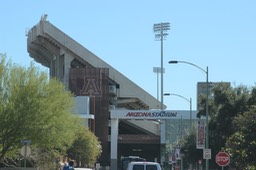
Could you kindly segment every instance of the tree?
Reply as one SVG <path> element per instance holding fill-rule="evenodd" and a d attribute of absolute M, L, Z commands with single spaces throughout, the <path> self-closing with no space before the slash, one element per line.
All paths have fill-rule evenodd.
<path fill-rule="evenodd" d="M 183 161 L 185 165 L 183 166 L 188 168 L 190 163 L 195 168 L 198 161 L 199 160 L 203 160 L 203 150 L 201 149 L 197 149 L 196 146 L 196 130 L 194 126 L 192 130 L 191 128 L 189 135 L 186 136 L 181 142 L 181 153 L 183 153 L 184 154 Z"/>
<path fill-rule="evenodd" d="M 69 91 L 67 91 L 61 83 L 54 79 L 49 79 L 46 73 L 41 72 L 32 64 L 27 68 L 21 67 L 6 61 L 6 55 L 1 54 L 0 57 L 0 127 L 0 161 L 3 161 L 5 157 L 15 157 L 21 147 L 21 141 L 27 139 L 32 141 L 33 146 L 42 150 L 61 153 L 66 150 L 68 146 L 70 146 L 74 139 L 78 126 L 75 126 L 80 123 L 79 119 L 72 114 L 71 109 L 74 103 L 73 96 Z"/>
<path fill-rule="evenodd" d="M 97 138 L 92 132 L 87 129 L 89 128 L 81 128 L 81 129 L 76 135 L 76 137 L 73 143 L 67 152 L 68 156 L 69 157 L 75 160 L 76 160 L 76 162 L 81 164 L 82 168 L 85 164 L 89 165 L 93 165 L 96 161 L 97 159 L 100 155 L 102 150 L 101 151 L 101 146 Z"/>
<path fill-rule="evenodd" d="M 231 166 L 237 167 L 242 169 L 246 166 L 243 165 L 250 165 L 252 169 L 255 158 L 250 154 L 256 152 L 254 131 L 256 126 L 253 122 L 255 121 L 256 93 L 256 89 L 254 88 L 251 90 L 245 86 L 232 87 L 224 83 L 220 83 L 212 89 L 212 97 L 209 98 L 209 145 L 212 152 L 212 155 L 216 155 L 219 151 L 226 151 L 231 154 Z M 205 106 L 205 96 L 200 97 L 200 103 Z M 214 161 L 210 161 L 210 167 L 214 168 L 218 168 Z M 205 110 L 201 110 L 198 114 L 198 117 L 205 116 Z M 253 160 L 249 160 L 250 157 Z"/>
<path fill-rule="evenodd" d="M 250 110 L 234 118 L 233 124 L 236 125 L 236 132 L 232 135 L 229 138 L 226 143 L 226 151 L 229 152 L 232 157 L 232 162 L 236 167 L 240 169 L 244 169 L 245 167 L 249 167 L 249 169 L 256 169 L 256 165 L 255 161 L 256 157 L 255 155 L 256 149 L 256 132 L 255 134 L 256 128 L 256 107 L 255 105 L 250 107 Z"/>

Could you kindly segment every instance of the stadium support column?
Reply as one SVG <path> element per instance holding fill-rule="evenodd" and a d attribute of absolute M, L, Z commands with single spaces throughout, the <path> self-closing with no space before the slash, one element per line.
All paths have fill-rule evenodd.
<path fill-rule="evenodd" d="M 66 53 L 64 54 L 64 58 L 63 73 L 64 71 L 63 76 L 63 83 L 65 86 L 67 90 L 69 87 L 69 75 L 71 67 L 71 63 L 73 60 L 75 58 L 68 53 Z"/>
<path fill-rule="evenodd" d="M 112 117 L 111 122 L 111 170 L 118 170 L 118 163 L 117 154 L 118 138 L 118 119 L 113 119 Z"/>

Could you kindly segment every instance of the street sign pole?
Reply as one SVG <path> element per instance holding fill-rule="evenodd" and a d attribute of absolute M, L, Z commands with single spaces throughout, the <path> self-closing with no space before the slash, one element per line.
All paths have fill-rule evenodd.
<path fill-rule="evenodd" d="M 27 143 L 25 146 L 25 154 L 24 167 L 26 167 L 27 154 Z"/>
<path fill-rule="evenodd" d="M 24 146 L 24 154 L 23 152 L 21 153 L 25 155 L 23 155 L 25 159 L 24 160 L 24 167 L 26 167 L 26 164 L 27 156 L 30 155 L 31 151 L 28 145 L 32 142 L 29 140 L 22 140 L 21 142 Z"/>

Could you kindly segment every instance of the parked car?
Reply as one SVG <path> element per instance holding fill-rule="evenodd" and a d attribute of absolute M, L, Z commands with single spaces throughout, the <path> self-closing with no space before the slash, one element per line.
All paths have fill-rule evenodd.
<path fill-rule="evenodd" d="M 128 164 L 131 162 L 139 162 L 146 161 L 146 159 L 144 158 L 142 158 L 138 156 L 126 156 L 128 157 L 123 157 L 121 160 L 121 170 L 127 170 Z"/>
<path fill-rule="evenodd" d="M 161 170 L 161 167 L 159 163 L 153 162 L 132 162 L 130 163 L 129 164 L 127 170 Z"/>
<path fill-rule="evenodd" d="M 87 168 L 74 168 L 74 170 L 91 170 L 93 169 Z"/>

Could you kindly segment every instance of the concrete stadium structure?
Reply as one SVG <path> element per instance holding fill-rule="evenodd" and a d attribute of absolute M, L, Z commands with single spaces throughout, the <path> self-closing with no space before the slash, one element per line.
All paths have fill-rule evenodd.
<path fill-rule="evenodd" d="M 99 139 L 102 145 L 102 154 L 98 161 L 104 167 L 112 165 L 111 170 L 116 170 L 121 156 L 137 155 L 146 158 L 147 160 L 160 162 L 160 139 L 162 135 L 160 133 L 160 125 L 159 121 L 152 120 L 118 119 L 118 126 L 111 127 L 110 118 L 111 120 L 110 110 L 118 109 L 129 110 L 148 110 L 152 109 L 156 110 L 160 109 L 161 104 L 158 100 L 101 59 L 50 23 L 46 18 L 42 17 L 39 23 L 29 30 L 27 40 L 27 48 L 29 55 L 44 66 L 49 68 L 50 77 L 54 77 L 61 81 L 67 89 L 74 93 L 77 98 L 79 116 L 84 120 L 85 124 Z M 117 153 L 118 157 L 111 158 L 111 132 L 111 128 L 119 128 L 113 131 L 118 133 L 117 141 L 118 149 Z M 164 109 L 167 107 L 164 104 Z"/>

